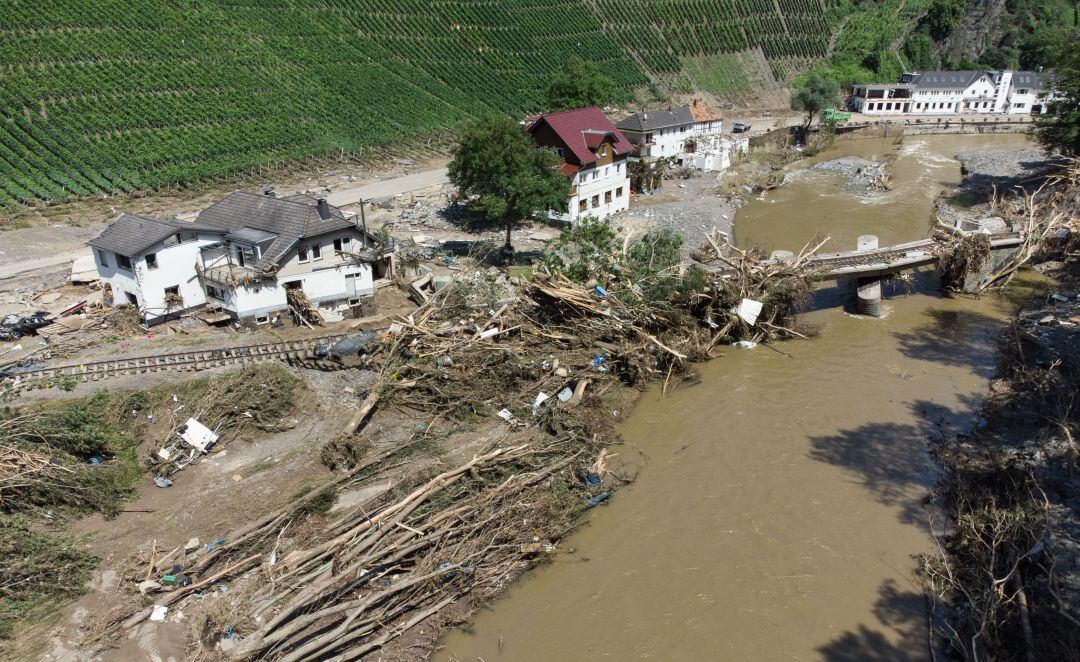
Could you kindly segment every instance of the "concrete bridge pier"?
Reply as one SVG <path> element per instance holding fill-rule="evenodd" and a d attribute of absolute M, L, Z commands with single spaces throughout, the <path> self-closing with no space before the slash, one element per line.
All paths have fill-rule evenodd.
<path fill-rule="evenodd" d="M 862 277 L 856 279 L 856 313 L 863 315 L 881 317 L 881 310 L 882 290 L 880 276 Z M 857 251 L 875 250 L 878 248 L 878 237 L 874 235 L 862 235 L 857 238 Z"/>

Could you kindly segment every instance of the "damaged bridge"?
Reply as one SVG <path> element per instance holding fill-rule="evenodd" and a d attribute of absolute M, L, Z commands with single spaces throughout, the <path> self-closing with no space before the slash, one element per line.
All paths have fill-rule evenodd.
<path fill-rule="evenodd" d="M 878 238 L 872 234 L 858 237 L 856 250 L 815 254 L 804 264 L 814 280 L 822 281 L 852 279 L 858 284 L 857 309 L 859 313 L 876 316 L 880 315 L 881 285 L 882 278 L 935 263 L 939 260 L 947 243 L 938 239 L 930 238 L 882 247 L 878 247 Z M 987 268 L 999 263 L 1011 255 L 1024 242 L 1021 233 L 1007 232 L 990 235 L 991 258 L 988 262 Z M 786 251 L 773 251 L 772 256 L 762 264 L 777 264 L 793 258 L 793 253 Z M 725 267 L 714 267 L 706 269 L 713 273 L 723 273 Z M 959 235 L 971 233 L 957 231 Z"/>

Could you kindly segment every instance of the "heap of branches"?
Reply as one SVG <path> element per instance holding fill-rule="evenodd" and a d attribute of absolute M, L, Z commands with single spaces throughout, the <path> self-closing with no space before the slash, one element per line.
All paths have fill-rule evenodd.
<path fill-rule="evenodd" d="M 711 233 L 692 257 L 702 263 L 720 267 L 709 279 L 697 313 L 715 331 L 709 348 L 719 343 L 749 340 L 756 342 L 795 337 L 805 338 L 808 334 L 796 329 L 795 315 L 805 308 L 813 291 L 815 273 L 810 263 L 815 253 L 828 242 L 827 238 L 807 243 L 797 255 L 789 259 L 767 260 L 753 251 L 742 250 L 730 244 L 722 233 Z M 736 310 L 744 299 L 760 302 L 763 308 L 755 323 L 751 325 L 737 315 Z"/>
<path fill-rule="evenodd" d="M 1071 229 L 1074 235 L 1080 203 L 1080 160 L 1074 158 L 1067 161 L 1059 171 L 1044 178 L 1033 191 L 1018 185 L 1012 204 L 995 199 L 993 209 L 1002 211 L 1010 218 L 1015 233 L 1019 234 L 1022 243 L 1006 261 L 996 266 L 974 286 L 974 292 L 982 292 L 992 287 L 1005 287 L 1020 269 L 1038 255 L 1053 247 L 1062 231 Z M 969 274 L 979 273 L 989 260 L 991 236 L 984 234 L 959 233 L 939 221 L 938 230 L 949 229 L 947 233 L 936 232 L 938 238 L 949 241 L 942 251 L 939 267 L 945 287 L 956 289 L 961 287 Z"/>

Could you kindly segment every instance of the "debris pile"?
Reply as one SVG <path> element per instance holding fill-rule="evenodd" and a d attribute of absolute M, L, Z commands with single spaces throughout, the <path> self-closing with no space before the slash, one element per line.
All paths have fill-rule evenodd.
<path fill-rule="evenodd" d="M 849 189 L 863 195 L 885 191 L 889 190 L 891 177 L 885 164 L 880 162 L 872 161 L 859 157 L 848 156 L 814 164 L 810 169 L 814 171 L 825 171 L 838 173 L 847 179 Z"/>

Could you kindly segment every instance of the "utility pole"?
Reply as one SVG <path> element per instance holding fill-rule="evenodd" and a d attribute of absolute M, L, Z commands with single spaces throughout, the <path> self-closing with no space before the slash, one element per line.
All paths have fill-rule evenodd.
<path fill-rule="evenodd" d="M 363 232 L 364 236 L 364 244 L 366 248 L 368 245 L 368 240 L 369 236 L 367 230 L 365 210 L 364 209 L 365 202 L 362 198 L 360 201 L 360 206 L 361 228 Z"/>

